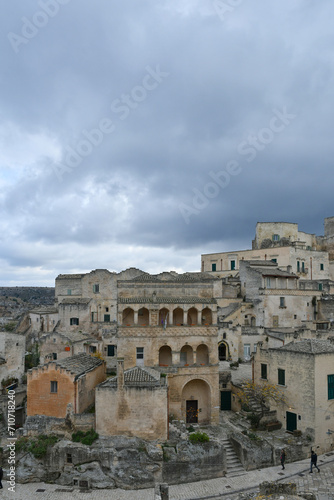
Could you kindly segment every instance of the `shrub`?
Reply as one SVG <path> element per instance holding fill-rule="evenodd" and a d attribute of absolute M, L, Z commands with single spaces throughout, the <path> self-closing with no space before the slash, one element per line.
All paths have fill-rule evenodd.
<path fill-rule="evenodd" d="M 5 324 L 4 328 L 5 328 L 6 331 L 10 332 L 14 331 L 14 330 L 16 326 L 16 324 L 12 322 Z"/>
<path fill-rule="evenodd" d="M 187 426 L 187 431 L 191 433 L 192 433 L 196 430 L 195 429 L 191 424 L 188 428 Z"/>
<path fill-rule="evenodd" d="M 191 433 L 189 436 L 189 440 L 193 443 L 202 443 L 207 442 L 209 441 L 209 437 L 206 433 L 198 432 L 194 432 L 196 433 Z"/>
<path fill-rule="evenodd" d="M 22 451 L 29 452 L 36 458 L 41 458 L 45 456 L 47 452 L 48 447 L 53 445 L 57 442 L 59 438 L 54 435 L 41 435 L 37 437 L 30 439 L 26 437 L 19 438 L 16 442 L 16 449 L 17 453 Z"/>
<path fill-rule="evenodd" d="M 72 434 L 72 441 L 75 442 L 80 442 L 83 444 L 91 446 L 90 445 L 100 436 L 92 429 L 91 429 L 85 433 L 82 431 L 76 431 L 78 432 Z"/>

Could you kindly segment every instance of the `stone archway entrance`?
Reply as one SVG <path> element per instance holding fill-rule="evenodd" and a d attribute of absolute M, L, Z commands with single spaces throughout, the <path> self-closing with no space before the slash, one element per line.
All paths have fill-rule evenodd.
<path fill-rule="evenodd" d="M 194 379 L 185 385 L 182 391 L 182 415 L 185 419 L 186 423 L 210 423 L 211 419 L 211 389 L 206 381 L 199 379 Z"/>

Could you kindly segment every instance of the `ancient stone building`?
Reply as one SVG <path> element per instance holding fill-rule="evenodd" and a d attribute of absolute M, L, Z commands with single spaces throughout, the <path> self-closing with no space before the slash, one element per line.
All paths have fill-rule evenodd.
<path fill-rule="evenodd" d="M 291 272 L 295 273 L 301 280 L 327 280 L 334 277 L 331 271 L 332 265 L 329 259 L 328 246 L 330 239 L 298 231 L 298 224 L 276 222 L 257 223 L 255 239 L 253 241 L 251 250 L 234 251 L 206 254 L 201 255 L 201 271 L 210 272 L 218 276 L 234 276 L 238 274 L 240 267 L 240 262 L 244 260 L 264 260 L 276 262 L 281 270 L 288 270 L 290 265 Z M 326 227 L 334 227 L 328 223 Z M 334 231 L 332 239 L 334 240 Z"/>
<path fill-rule="evenodd" d="M 25 336 L 17 333 L 5 332 L 0 332 L 0 382 L 10 378 L 16 378 L 20 381 L 24 375 L 25 359 Z"/>
<path fill-rule="evenodd" d="M 86 334 L 78 331 L 74 331 L 69 334 L 53 331 L 55 332 L 48 333 L 41 336 L 39 342 L 39 347 L 40 363 L 43 364 L 49 361 L 55 361 L 74 356 L 74 355 L 83 353 L 92 354 L 98 350 L 98 348 L 92 349 L 92 345 L 96 342 L 99 346 L 99 342 L 92 338 L 91 334 Z"/>
<path fill-rule="evenodd" d="M 84 354 L 79 354 L 72 357 L 50 362 L 32 369 L 28 371 L 27 380 L 27 416 L 38 415 L 44 415 L 54 417 L 65 418 L 67 410 L 67 405 L 71 404 L 75 414 L 81 413 L 87 408 L 95 402 L 95 387 L 106 378 L 104 361 L 97 358 Z"/>
<path fill-rule="evenodd" d="M 161 375 L 159 371 L 149 368 L 137 366 L 124 371 L 124 359 L 118 358 L 117 376 L 108 379 L 96 388 L 96 429 L 99 434 L 107 436 L 114 435 L 121 435 L 134 436 L 151 440 L 168 438 L 168 408 L 167 377 Z"/>
<path fill-rule="evenodd" d="M 334 448 L 334 344 L 333 338 L 329 340 L 308 339 L 289 343 L 281 347 L 265 349 L 261 346 L 255 355 L 254 362 L 254 379 L 256 383 L 268 382 L 278 386 L 287 398 L 287 405 L 271 404 L 271 408 L 277 410 L 278 418 L 289 433 L 299 429 L 305 436 L 309 436 L 310 443 L 318 453 L 324 453 Z"/>

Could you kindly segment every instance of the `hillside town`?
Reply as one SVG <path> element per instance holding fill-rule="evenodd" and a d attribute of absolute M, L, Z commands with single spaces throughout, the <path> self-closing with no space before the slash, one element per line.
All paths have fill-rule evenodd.
<path fill-rule="evenodd" d="M 325 218 L 323 237 L 302 232 L 295 223 L 258 222 L 250 249 L 201 255 L 198 272 L 165 271 L 154 275 L 133 267 L 118 273 L 101 268 L 80 274 L 61 274 L 55 278 L 54 303 L 41 302 L 15 316 L 9 307 L 2 309 L 1 354 L 0 363 L 2 394 L 0 398 L 2 416 L 1 445 L 5 451 L 9 425 L 8 394 L 16 393 L 15 433 L 22 446 L 42 435 L 55 435 L 56 439 L 44 458 L 21 456 L 17 450 L 17 480 L 23 482 L 48 481 L 67 486 L 102 488 L 145 488 L 160 483 L 172 484 L 230 475 L 279 464 L 282 447 L 287 451 L 287 461 L 306 459 L 313 448 L 319 456 L 334 450 L 334 217 Z M 198 454 L 189 440 L 192 434 L 208 436 L 207 447 Z M 89 444 L 73 442 L 73 434 L 94 434 L 96 441 Z M 268 397 L 263 398 L 263 389 L 270 391 Z M 190 470 L 196 459 L 196 471 Z M 262 401 L 257 397 L 262 387 Z M 145 468 L 140 454 L 146 457 Z"/>

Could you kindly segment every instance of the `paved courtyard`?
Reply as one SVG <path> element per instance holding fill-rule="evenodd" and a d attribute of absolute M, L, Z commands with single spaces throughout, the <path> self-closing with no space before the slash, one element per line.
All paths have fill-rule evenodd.
<path fill-rule="evenodd" d="M 334 500 L 334 452 L 319 456 L 318 462 L 321 472 L 309 474 L 309 459 L 287 464 L 284 472 L 277 466 L 249 472 L 239 476 L 221 478 L 198 482 L 179 485 L 171 485 L 169 490 L 170 500 L 194 500 L 215 499 L 234 500 L 240 492 L 248 492 L 255 491 L 261 482 L 268 481 L 293 482 L 297 484 L 298 492 L 311 492 L 317 495 L 318 500 Z M 154 489 L 136 490 L 92 490 L 88 492 L 82 492 L 78 490 L 53 484 L 37 483 L 23 485 L 17 484 L 15 493 L 8 491 L 8 483 L 3 479 L 4 490 L 0 490 L 0 497 L 7 500 L 60 500 L 83 499 L 87 498 L 95 500 L 154 500 Z"/>

